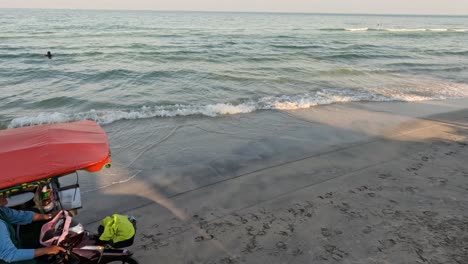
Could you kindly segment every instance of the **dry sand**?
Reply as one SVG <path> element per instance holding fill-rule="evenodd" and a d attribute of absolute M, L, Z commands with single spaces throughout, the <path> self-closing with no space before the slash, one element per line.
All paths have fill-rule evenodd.
<path fill-rule="evenodd" d="M 468 108 L 468 100 L 441 102 L 344 104 L 287 112 L 261 112 L 249 115 L 191 120 L 182 118 L 119 122 L 105 127 L 110 136 L 115 167 L 100 175 L 81 176 L 85 208 L 78 217 L 94 229 L 97 220 L 112 212 L 135 215 L 139 221 L 137 239 L 132 249 L 140 263 L 431 263 L 468 263 Z"/>

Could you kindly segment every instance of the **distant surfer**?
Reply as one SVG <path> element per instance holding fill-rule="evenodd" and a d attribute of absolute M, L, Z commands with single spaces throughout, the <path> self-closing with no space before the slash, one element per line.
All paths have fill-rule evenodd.
<path fill-rule="evenodd" d="M 49 58 L 47 59 L 52 59 L 53 56 L 49 50 L 45 56 Z"/>

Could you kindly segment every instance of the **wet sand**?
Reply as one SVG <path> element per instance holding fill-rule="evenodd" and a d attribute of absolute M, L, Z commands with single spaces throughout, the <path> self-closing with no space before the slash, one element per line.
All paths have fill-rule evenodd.
<path fill-rule="evenodd" d="M 183 118 L 122 121 L 103 127 L 110 136 L 114 163 L 112 168 L 97 175 L 80 174 L 85 209 L 78 215 L 81 221 L 95 228 L 99 219 L 113 212 L 135 215 L 139 221 L 138 237 L 132 249 L 140 263 L 468 263 L 468 100 L 413 103 L 375 103 L 341 104 L 295 111 L 269 111 L 219 118 Z"/>

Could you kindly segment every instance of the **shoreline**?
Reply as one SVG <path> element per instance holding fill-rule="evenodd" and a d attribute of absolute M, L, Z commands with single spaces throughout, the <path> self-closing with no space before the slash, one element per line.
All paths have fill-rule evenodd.
<path fill-rule="evenodd" d="M 323 107 L 343 105 L 345 107 L 350 105 L 357 106 L 371 106 L 385 108 L 392 105 L 431 104 L 437 105 L 436 113 L 440 112 L 443 106 L 448 106 L 452 103 L 460 107 L 460 103 L 467 102 L 468 98 L 437 99 L 414 101 L 395 100 L 371 101 L 349 101 L 341 102 L 337 101 L 329 103 L 319 102 L 314 104 L 308 101 L 313 99 L 307 97 L 306 102 L 302 102 L 296 98 L 287 96 L 290 100 L 281 103 L 283 96 L 273 97 L 263 107 L 261 104 L 266 97 L 256 100 L 236 104 L 226 103 L 217 103 L 201 105 L 195 105 L 189 104 L 148 107 L 144 106 L 140 110 L 130 111 L 125 111 L 91 110 L 87 112 L 83 112 L 66 114 L 58 112 L 42 113 L 38 116 L 28 116 L 18 117 L 8 121 L 8 123 L 0 122 L 0 129 L 7 129 L 25 126 L 38 125 L 50 123 L 72 122 L 82 120 L 92 120 L 97 122 L 102 126 L 106 126 L 120 121 L 139 120 L 153 120 L 173 118 L 191 118 L 195 119 L 206 118 L 226 118 L 259 113 L 267 111 L 287 112 L 308 111 L 308 109 L 319 109 Z M 308 105 L 309 103 L 313 104 L 307 107 L 302 105 Z M 405 109 L 412 109 L 410 106 Z M 429 114 L 423 111 L 423 114 Z"/>
<path fill-rule="evenodd" d="M 398 103 L 332 105 L 315 109 L 286 112 L 268 112 L 224 118 L 215 122 L 208 118 L 194 121 L 182 118 L 153 122 L 142 120 L 121 121 L 104 127 L 110 137 L 114 163 L 114 168 L 97 175 L 81 175 L 84 210 L 77 216 L 93 230 L 97 221 L 106 215 L 117 212 L 136 216 L 139 221 L 137 239 L 133 248 L 136 258 L 147 264 L 156 258 L 163 263 L 402 263 L 416 263 L 430 260 L 463 264 L 468 258 L 463 252 L 466 242 L 468 201 L 465 194 L 468 187 L 468 167 L 464 162 L 468 157 L 468 113 L 466 101 L 452 102 L 427 102 L 407 105 Z M 94 191 L 93 187 L 105 187 Z"/>

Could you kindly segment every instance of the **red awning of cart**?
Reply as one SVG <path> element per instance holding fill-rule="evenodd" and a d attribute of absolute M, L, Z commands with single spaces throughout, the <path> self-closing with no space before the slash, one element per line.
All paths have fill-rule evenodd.
<path fill-rule="evenodd" d="M 93 172 L 101 169 L 102 167 L 111 162 L 108 139 L 104 131 L 96 122 L 90 121 L 80 121 L 69 123 L 51 124 L 3 130 L 0 130 L 0 189 L 12 187 L 20 184 L 27 183 L 71 173 L 77 170 L 85 170 Z"/>

